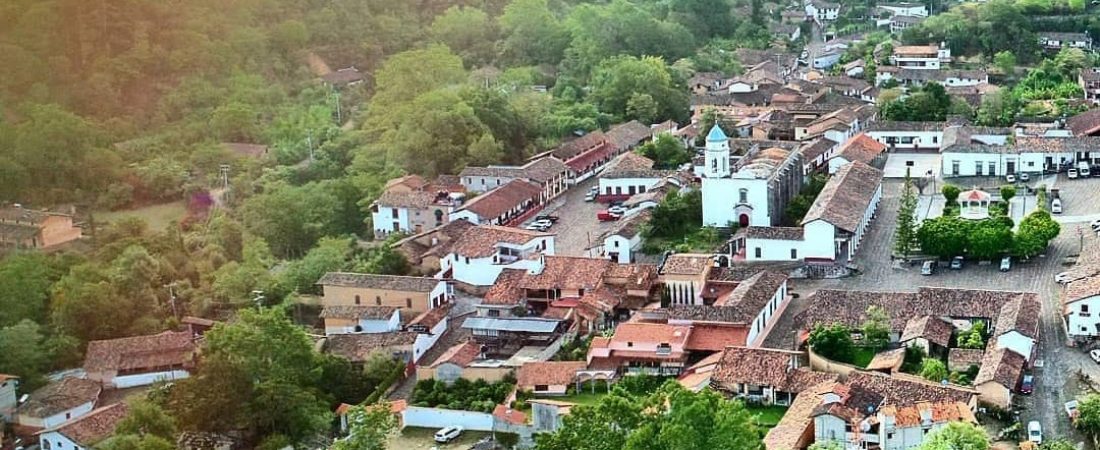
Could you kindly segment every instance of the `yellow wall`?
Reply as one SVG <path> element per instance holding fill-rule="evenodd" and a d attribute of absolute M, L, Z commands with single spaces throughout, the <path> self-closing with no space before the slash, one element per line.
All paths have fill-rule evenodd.
<path fill-rule="evenodd" d="M 324 297 L 323 302 L 324 306 L 347 305 L 355 305 L 355 296 L 360 295 L 360 306 L 388 306 L 402 309 L 402 316 L 410 318 L 430 309 L 429 293 L 423 292 L 410 292 L 336 286 L 324 286 Z M 408 305 L 407 299 L 411 299 L 411 309 Z M 381 302 L 376 301 L 380 298 Z"/>

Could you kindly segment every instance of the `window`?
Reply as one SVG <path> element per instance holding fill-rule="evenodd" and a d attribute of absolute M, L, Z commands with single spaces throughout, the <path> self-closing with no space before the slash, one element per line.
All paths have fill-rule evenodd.
<path fill-rule="evenodd" d="M 798 259 L 797 253 L 797 249 L 793 249 L 793 247 L 790 251 L 791 259 L 793 260 Z"/>
<path fill-rule="evenodd" d="M 376 305 L 381 305 L 382 300 L 380 296 L 376 296 Z"/>
<path fill-rule="evenodd" d="M 499 179 L 496 180 L 496 185 L 499 186 L 501 185 L 501 180 Z"/>
<path fill-rule="evenodd" d="M 762 250 L 760 247 L 756 247 L 755 250 L 755 257 L 757 258 L 761 258 L 762 256 Z"/>
<path fill-rule="evenodd" d="M 487 310 L 487 314 L 485 314 L 489 317 L 499 317 L 500 315 L 500 310 L 491 309 Z"/>
<path fill-rule="evenodd" d="M 994 176 L 997 174 L 996 167 L 996 163 L 994 162 L 989 162 L 988 165 L 988 173 L 990 176 Z"/>
<path fill-rule="evenodd" d="M 354 300 L 355 305 L 360 305 L 361 303 L 361 299 L 360 295 L 355 295 Z"/>
<path fill-rule="evenodd" d="M 412 308 L 412 302 L 411 298 L 406 298 L 406 307 L 408 308 Z"/>
<path fill-rule="evenodd" d="M 544 392 L 549 390 L 547 385 L 535 385 L 533 389 L 537 392 Z"/>
<path fill-rule="evenodd" d="M 65 416 L 66 420 L 72 419 L 71 418 L 71 414 L 70 412 L 66 412 Z"/>
<path fill-rule="evenodd" d="M 614 248 L 618 248 L 619 247 L 619 243 L 618 240 L 614 240 L 616 241 L 613 241 L 613 246 Z"/>
<path fill-rule="evenodd" d="M 932 143 L 938 143 L 938 136 L 935 136 L 935 134 L 932 138 Z"/>
<path fill-rule="evenodd" d="M 960 171 L 960 162 L 957 160 L 953 161 L 952 162 L 952 175 L 959 175 Z"/>
<path fill-rule="evenodd" d="M 1089 309 L 1087 304 L 1082 304 L 1081 307 L 1081 313 L 1089 313 Z"/>
<path fill-rule="evenodd" d="M 718 161 L 717 159 L 713 159 L 711 160 L 712 164 L 711 167 L 713 171 L 717 171 L 718 167 Z"/>
<path fill-rule="evenodd" d="M 633 342 L 627 342 L 627 347 L 633 347 Z"/>
<path fill-rule="evenodd" d="M 748 190 L 744 188 L 743 188 L 739 190 L 739 202 L 742 203 L 748 203 Z"/>
<path fill-rule="evenodd" d="M 976 161 L 975 164 L 975 175 L 980 176 L 984 175 L 983 174 L 983 165 L 981 161 Z"/>
<path fill-rule="evenodd" d="M 672 348 L 671 350 L 671 345 L 667 343 L 662 343 L 657 346 L 656 353 L 659 355 L 666 355 L 671 354 Z"/>

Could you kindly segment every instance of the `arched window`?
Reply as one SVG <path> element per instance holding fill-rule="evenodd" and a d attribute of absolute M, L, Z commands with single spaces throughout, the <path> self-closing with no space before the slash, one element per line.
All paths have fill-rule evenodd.
<path fill-rule="evenodd" d="M 354 299 L 355 305 L 360 305 L 361 303 L 361 299 L 360 295 L 355 295 Z"/>

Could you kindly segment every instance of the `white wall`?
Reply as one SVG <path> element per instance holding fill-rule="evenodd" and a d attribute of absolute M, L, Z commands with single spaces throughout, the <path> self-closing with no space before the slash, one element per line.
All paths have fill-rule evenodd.
<path fill-rule="evenodd" d="M 84 450 L 84 448 L 78 445 L 57 431 L 50 431 L 39 436 L 39 441 L 40 449 L 61 450 Z"/>
<path fill-rule="evenodd" d="M 477 286 L 490 286 L 495 282 L 501 271 L 505 268 L 518 268 L 527 270 L 537 266 L 540 262 L 521 257 L 516 261 L 509 264 L 494 264 L 494 256 L 479 258 L 468 258 L 452 253 L 446 258 L 450 260 L 449 266 L 453 269 L 453 278 L 458 281 Z M 541 252 L 547 255 L 554 255 L 554 241 L 553 236 L 535 238 L 523 246 L 518 246 L 507 244 L 497 244 L 501 247 L 507 247 L 517 249 L 524 255 L 533 253 L 540 243 L 545 243 L 546 249 Z M 447 270 L 446 266 L 442 269 Z"/>
<path fill-rule="evenodd" d="M 804 225 L 804 240 L 805 244 L 803 248 L 804 258 L 829 259 L 835 259 L 836 249 L 836 242 L 835 244 L 836 232 L 835 227 L 831 224 L 822 220 L 817 220 Z"/>
<path fill-rule="evenodd" d="M 631 195 L 630 188 L 634 188 L 634 193 L 639 193 L 647 191 L 663 179 L 659 177 L 649 178 L 601 178 L 599 180 L 599 195 Z"/>
<path fill-rule="evenodd" d="M 612 253 L 618 253 L 618 258 L 612 260 L 621 264 L 628 264 L 633 262 L 633 252 L 641 243 L 640 233 L 629 239 L 620 235 L 611 235 L 604 239 L 604 256 L 610 258 Z"/>
<path fill-rule="evenodd" d="M 168 381 L 189 378 L 189 372 L 184 370 L 167 371 L 120 376 L 116 376 L 113 380 L 112 384 L 117 388 L 124 388 L 148 385 L 163 381 Z"/>
<path fill-rule="evenodd" d="M 506 184 L 515 178 L 511 177 L 472 176 L 471 176 L 463 176 L 460 181 L 465 189 L 468 191 L 478 193 L 483 193 L 505 184 Z"/>
<path fill-rule="evenodd" d="M 417 363 L 422 356 L 433 347 L 446 330 L 449 319 L 445 317 L 431 329 L 429 333 L 422 333 L 418 334 L 414 342 L 413 348 L 414 348 L 413 362 Z"/>
<path fill-rule="evenodd" d="M 448 217 L 448 221 L 452 222 L 461 219 L 465 219 L 469 221 L 474 224 L 480 224 L 482 223 L 481 219 L 478 215 L 471 211 L 465 209 L 461 209 L 456 211 L 449 213 Z M 493 218 L 487 218 L 490 220 Z"/>
<path fill-rule="evenodd" d="M 703 178 L 703 225 L 723 227 L 730 223 L 737 223 L 741 212 L 749 214 L 749 226 L 771 226 L 772 222 L 769 214 L 767 181 L 762 179 L 749 178 L 747 171 L 743 171 L 731 178 Z M 747 189 L 747 205 L 751 206 L 751 210 L 745 206 L 739 207 L 741 189 Z"/>
<path fill-rule="evenodd" d="M 1100 323 L 1100 295 L 1098 295 L 1071 303 L 1067 306 L 1068 312 L 1065 316 L 1067 324 L 1067 331 L 1069 335 L 1074 337 L 1081 336 L 1100 336 L 1100 332 L 1096 325 Z M 1087 313 L 1082 314 L 1082 305 L 1087 305 Z"/>
<path fill-rule="evenodd" d="M 746 341 L 748 347 L 755 347 L 754 342 L 768 326 L 776 320 L 776 313 L 781 305 L 785 303 L 787 294 L 787 284 L 785 281 L 768 302 L 756 316 L 749 330 Z"/>
<path fill-rule="evenodd" d="M 748 261 L 784 261 L 801 260 L 804 256 L 805 241 L 776 240 L 768 239 L 747 239 L 745 241 L 745 259 Z M 791 258 L 791 249 L 796 250 L 796 258 Z M 760 251 L 760 257 L 755 256 L 758 248 Z"/>
<path fill-rule="evenodd" d="M 460 426 L 469 431 L 493 431 L 494 417 L 488 413 L 413 406 L 408 406 L 406 410 L 402 412 L 402 423 L 404 427 L 441 428 L 448 426 Z"/>
<path fill-rule="evenodd" d="M 868 131 L 867 134 L 878 141 L 890 147 L 892 141 L 896 142 L 895 147 L 898 150 L 903 150 L 912 149 L 914 142 L 918 143 L 919 148 L 926 149 L 934 148 L 937 149 L 942 145 L 943 135 L 943 130 L 925 131 Z"/>
<path fill-rule="evenodd" d="M 1011 350 L 1023 356 L 1030 362 L 1034 346 L 1034 341 L 1030 338 L 1014 330 L 1006 333 L 998 337 L 996 341 L 997 348 L 1003 348 Z"/>
<path fill-rule="evenodd" d="M 372 221 L 374 229 L 376 233 L 389 233 L 397 231 L 408 231 L 411 229 L 408 215 L 408 209 L 382 206 L 378 206 L 378 212 L 372 213 Z M 396 210 L 399 216 L 394 220 L 393 213 Z M 393 227 L 397 221 L 397 228 Z"/>
<path fill-rule="evenodd" d="M 75 407 L 41 419 L 33 418 L 23 415 L 19 416 L 18 423 L 23 426 L 42 428 L 50 428 L 55 427 L 65 422 L 82 416 L 94 409 L 95 402 L 88 402 Z"/>

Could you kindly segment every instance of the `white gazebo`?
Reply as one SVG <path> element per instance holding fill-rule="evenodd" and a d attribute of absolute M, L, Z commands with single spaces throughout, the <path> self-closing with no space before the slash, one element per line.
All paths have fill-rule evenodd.
<path fill-rule="evenodd" d="M 975 220 L 981 220 L 989 218 L 989 209 L 992 196 L 988 193 L 975 188 L 970 190 L 962 192 L 957 199 L 960 209 L 959 216 L 964 219 Z"/>

